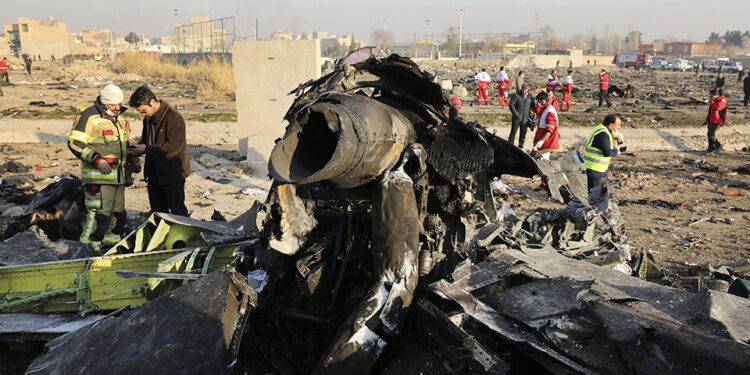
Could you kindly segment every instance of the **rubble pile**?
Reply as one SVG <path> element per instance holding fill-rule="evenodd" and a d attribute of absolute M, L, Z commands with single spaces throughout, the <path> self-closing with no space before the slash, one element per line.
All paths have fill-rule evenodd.
<path fill-rule="evenodd" d="M 298 96 L 286 116 L 290 126 L 273 151 L 269 168 L 276 181 L 265 206 L 259 245 L 240 262 L 249 271 L 263 271 L 268 280 L 246 333 L 248 343 L 238 366 L 253 374 L 268 371 L 283 373 L 404 373 L 511 372 L 531 369 L 591 373 L 624 371 L 637 365 L 643 367 L 652 351 L 641 351 L 615 362 L 608 353 L 588 354 L 592 346 L 622 340 L 669 353 L 646 365 L 645 373 L 659 373 L 683 355 L 682 349 L 698 350 L 692 342 L 717 340 L 728 343 L 740 359 L 750 353 L 742 337 L 716 333 L 711 324 L 693 329 L 688 336 L 673 336 L 691 326 L 691 319 L 673 321 L 664 329 L 675 341 L 658 342 L 643 330 L 619 329 L 618 321 L 650 321 L 649 308 L 621 311 L 613 315 L 587 307 L 599 303 L 609 311 L 608 300 L 641 300 L 660 309 L 671 290 L 630 276 L 630 272 L 651 276 L 653 256 L 632 257 L 624 235 L 624 224 L 616 206 L 597 216 L 576 198 L 577 176 L 556 179 L 512 146 L 466 122 L 448 106 L 447 98 L 437 93 L 439 86 L 420 85 L 421 96 L 414 95 L 414 87 L 428 77 L 401 58 L 393 56 L 383 60 L 370 59 L 339 67 L 334 72 L 295 91 Z M 494 198 L 488 177 L 504 174 L 529 176 L 541 173 L 560 197 L 569 202 L 565 209 L 518 217 Z M 542 313 L 536 323 L 512 312 L 520 305 L 534 306 L 540 303 L 533 295 L 540 295 L 559 316 L 557 325 L 550 326 Z M 365 128 L 357 122 L 389 115 L 392 129 L 383 147 L 365 141 L 379 131 L 376 124 Z M 612 282 L 643 289 L 636 296 L 600 289 Z M 705 314 L 701 319 L 736 329 L 746 318 L 736 314 L 721 323 Z M 473 144 L 474 163 L 463 163 L 462 144 Z M 589 321 L 607 321 L 613 332 L 599 332 L 598 324 L 575 324 Z M 374 145 L 367 157 L 344 158 L 369 145 Z M 697 356 L 684 367 L 707 366 Z M 737 359 L 725 362 L 728 370 L 742 367 Z M 399 123 L 413 126 L 415 134 L 398 130 Z M 673 308 L 689 315 L 690 302 Z M 559 253 L 588 259 L 588 263 L 562 257 Z M 507 254 L 515 254 L 513 261 L 493 262 Z M 722 296 L 746 309 L 748 303 Z M 566 275 L 579 281 L 557 281 Z M 476 148 L 490 144 L 490 153 Z M 717 352 L 700 354 L 710 358 Z"/>

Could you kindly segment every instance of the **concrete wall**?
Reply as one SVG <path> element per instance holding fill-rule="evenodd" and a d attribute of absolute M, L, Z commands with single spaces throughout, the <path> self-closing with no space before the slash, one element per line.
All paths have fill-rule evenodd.
<path fill-rule="evenodd" d="M 583 55 L 581 50 L 572 50 L 569 55 L 518 55 L 510 61 L 507 68 L 521 68 L 531 66 L 535 66 L 540 68 L 549 69 L 557 67 L 559 61 L 559 68 L 561 72 L 567 69 L 571 61 L 573 67 L 580 67 L 587 66 L 587 60 L 592 67 L 596 60 L 596 66 L 613 66 L 612 61 L 614 56 L 599 56 Z"/>
<path fill-rule="evenodd" d="M 40 55 L 44 61 L 50 60 L 50 59 L 53 54 L 57 60 L 71 53 L 70 42 L 49 42 L 27 41 L 22 41 L 22 53 L 27 53 L 35 56 Z"/>
<path fill-rule="evenodd" d="M 0 60 L 4 57 L 10 57 L 10 49 L 7 43 L 0 43 Z"/>
<path fill-rule="evenodd" d="M 233 65 L 235 70 L 236 90 L 236 103 L 238 115 L 238 133 L 240 154 L 245 156 L 258 174 L 264 175 L 268 173 L 267 164 L 275 140 L 283 135 L 287 123 L 282 118 L 295 98 L 286 94 L 304 82 L 320 77 L 322 61 L 320 55 L 320 40 L 267 40 L 265 41 L 235 41 L 233 48 Z"/>

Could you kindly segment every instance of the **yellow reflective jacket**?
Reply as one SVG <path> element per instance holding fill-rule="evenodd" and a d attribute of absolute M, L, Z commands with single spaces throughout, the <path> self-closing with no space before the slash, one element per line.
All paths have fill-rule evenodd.
<path fill-rule="evenodd" d="M 112 118 L 106 112 L 106 106 L 97 98 L 95 104 L 84 111 L 75 119 L 74 124 L 68 139 L 68 146 L 71 151 L 81 162 L 81 178 L 84 184 L 105 184 L 116 185 L 125 184 L 125 166 L 127 159 L 127 147 L 130 135 L 130 124 L 121 116 L 126 108 L 122 107 L 119 116 Z M 112 170 L 109 174 L 102 174 L 96 164 L 103 159 L 110 163 Z"/>

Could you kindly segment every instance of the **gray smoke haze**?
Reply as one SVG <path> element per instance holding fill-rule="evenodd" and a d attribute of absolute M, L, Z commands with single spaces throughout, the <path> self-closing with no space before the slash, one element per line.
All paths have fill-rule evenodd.
<path fill-rule="evenodd" d="M 337 34 L 354 34 L 357 39 L 368 40 L 372 31 L 383 27 L 382 19 L 388 21 L 385 26 L 394 33 L 397 42 L 408 42 L 427 33 L 443 34 L 447 28 L 458 25 L 458 14 L 455 8 L 464 8 L 464 32 L 470 34 L 498 33 L 502 32 L 517 33 L 534 31 L 536 27 L 535 13 L 539 14 L 539 26 L 552 25 L 557 39 L 566 40 L 576 33 L 592 31 L 603 36 L 606 27 L 623 37 L 632 27 L 642 31 L 644 43 L 655 39 L 669 37 L 679 40 L 705 41 L 711 31 L 742 30 L 750 29 L 747 18 L 750 13 L 750 1 L 743 0 L 726 3 L 715 3 L 693 0 L 641 0 L 501 1 L 479 0 L 470 1 L 422 0 L 322 0 L 318 1 L 284 0 L 275 1 L 239 0 L 241 35 L 253 37 L 256 17 L 260 19 L 260 33 L 263 38 L 277 30 L 289 29 L 297 33 L 312 29 Z M 153 37 L 171 35 L 175 24 L 189 24 L 191 15 L 207 14 L 214 18 L 237 15 L 238 0 L 193 1 L 154 0 L 102 1 L 80 0 L 8 0 L 3 2 L 0 18 L 1 24 L 16 23 L 18 17 L 45 19 L 51 17 L 66 21 L 70 32 L 79 32 L 84 28 L 109 28 L 121 36 L 131 31 Z"/>

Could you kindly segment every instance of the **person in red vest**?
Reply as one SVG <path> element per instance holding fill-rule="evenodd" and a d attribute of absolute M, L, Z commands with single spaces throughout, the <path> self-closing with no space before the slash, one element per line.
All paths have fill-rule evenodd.
<path fill-rule="evenodd" d="M 573 81 L 572 77 L 573 73 L 573 70 L 568 70 L 568 74 L 564 77 L 562 87 L 563 97 L 561 109 L 563 111 L 567 110 L 571 110 L 571 100 L 570 96 L 572 91 L 573 85 Z"/>
<path fill-rule="evenodd" d="M 708 125 L 708 130 L 707 134 L 708 140 L 708 148 L 706 151 L 707 154 L 713 154 L 721 150 L 723 147 L 716 136 L 716 132 L 720 126 L 723 126 L 726 120 L 727 100 L 721 89 L 714 88 L 710 92 L 711 99 L 709 102 L 709 110 L 704 125 Z"/>
<path fill-rule="evenodd" d="M 510 79 L 504 70 L 504 66 L 501 66 L 499 72 L 497 76 L 498 91 L 499 105 L 502 106 L 504 105 L 507 106 L 509 101 L 508 92 L 509 87 L 510 83 Z"/>
<path fill-rule="evenodd" d="M 483 67 L 481 71 L 474 77 L 478 84 L 477 91 L 477 99 L 478 105 L 483 104 L 483 100 L 488 106 L 490 103 L 488 96 L 489 85 L 491 81 L 491 79 L 489 75 Z"/>
<path fill-rule="evenodd" d="M 2 73 L 3 78 L 7 84 L 8 82 L 9 84 L 9 68 L 7 62 L 7 57 L 3 57 L 3 58 L 0 62 L 0 73 Z"/>
<path fill-rule="evenodd" d="M 559 149 L 558 115 L 555 107 L 546 92 L 541 92 L 536 97 L 538 105 L 535 110 L 538 120 L 537 130 L 533 142 L 534 145 L 532 151 L 535 153 L 539 151 L 551 150 L 555 150 Z"/>
<path fill-rule="evenodd" d="M 598 107 L 602 107 L 603 101 L 606 101 L 608 107 L 611 107 L 611 103 L 609 99 L 609 95 L 608 91 L 609 87 L 609 78 L 604 68 L 599 75 L 599 81 L 600 79 L 599 88 L 599 102 Z"/>
<path fill-rule="evenodd" d="M 551 71 L 547 78 L 546 89 L 547 93 L 551 95 L 554 95 L 557 85 L 557 81 L 556 74 L 555 70 L 551 70 Z"/>

